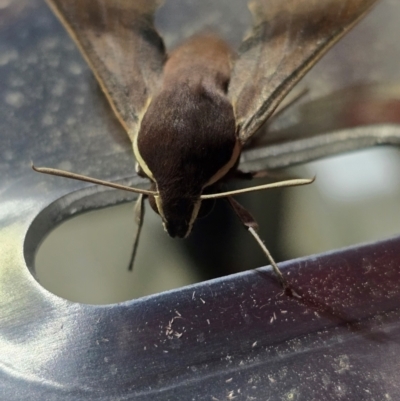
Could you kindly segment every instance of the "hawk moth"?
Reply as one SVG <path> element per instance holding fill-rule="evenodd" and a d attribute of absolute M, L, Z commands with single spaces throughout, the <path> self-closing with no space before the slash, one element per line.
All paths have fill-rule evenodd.
<path fill-rule="evenodd" d="M 138 174 L 150 180 L 150 189 L 132 188 L 50 168 L 34 168 L 38 171 L 87 181 L 139 193 L 135 209 L 137 228 L 134 250 L 137 245 L 144 212 L 143 202 L 146 197 L 154 211 L 160 215 L 165 229 L 171 237 L 186 237 L 191 231 L 196 218 L 207 213 L 212 199 L 224 197 L 263 249 L 284 286 L 285 281 L 274 261 L 256 232 L 258 226 L 250 214 L 233 198 L 234 194 L 280 186 L 304 185 L 314 181 L 305 179 L 291 180 L 234 191 L 221 192 L 220 183 L 234 177 L 258 177 L 258 172 L 244 174 L 238 168 L 239 158 L 243 147 L 255 133 L 272 115 L 291 89 L 322 56 L 334 44 L 368 12 L 377 0 L 252 0 L 249 4 L 253 17 L 252 31 L 243 41 L 236 54 L 223 39 L 209 33 L 198 34 L 188 39 L 169 54 L 154 25 L 154 14 L 161 2 L 156 0 L 47 0 L 48 4 L 64 25 L 75 42 L 95 75 L 112 109 L 131 140 Z"/>

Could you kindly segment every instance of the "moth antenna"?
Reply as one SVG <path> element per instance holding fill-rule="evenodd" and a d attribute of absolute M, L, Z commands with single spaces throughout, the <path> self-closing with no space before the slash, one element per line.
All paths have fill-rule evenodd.
<path fill-rule="evenodd" d="M 134 234 L 131 256 L 128 266 L 128 270 L 131 271 L 133 270 L 134 263 L 138 247 L 141 232 L 143 224 L 144 214 L 144 203 L 145 195 L 139 194 L 134 206 L 133 210 L 136 227 Z"/>
<path fill-rule="evenodd" d="M 214 199 L 232 196 L 245 193 L 258 191 L 275 188 L 286 187 L 290 187 L 310 184 L 315 181 L 316 176 L 311 179 L 296 179 L 288 180 L 267 184 L 252 187 L 224 192 L 212 194 L 201 195 L 199 199 Z"/>
<path fill-rule="evenodd" d="M 41 173 L 58 176 L 91 183 L 108 187 L 146 195 L 157 195 L 159 192 L 137 188 L 101 180 L 86 176 L 62 170 L 54 169 L 53 168 L 39 167 L 34 166 L 32 162 L 31 168 L 35 171 Z"/>

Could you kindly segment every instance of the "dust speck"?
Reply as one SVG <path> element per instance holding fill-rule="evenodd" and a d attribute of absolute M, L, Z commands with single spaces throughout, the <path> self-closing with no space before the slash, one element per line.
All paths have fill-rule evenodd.
<path fill-rule="evenodd" d="M 9 105 L 14 107 L 19 108 L 24 104 L 24 95 L 20 92 L 16 92 L 12 91 L 14 92 L 9 92 L 5 94 L 5 102 Z"/>
<path fill-rule="evenodd" d="M 298 395 L 299 395 L 297 391 L 297 390 L 294 389 L 290 391 L 285 394 L 285 399 L 289 401 L 294 401 L 298 399 Z"/>
<path fill-rule="evenodd" d="M 4 66 L 18 58 L 18 52 L 14 49 L 10 49 L 8 50 L 4 50 L 0 52 L 0 66 Z M 0 10 L 1 8 L 1 0 L 0 1 Z"/>
<path fill-rule="evenodd" d="M 54 117 L 52 115 L 48 114 L 47 114 L 43 117 L 42 121 L 42 125 L 45 126 L 49 126 L 54 124 Z"/>
<path fill-rule="evenodd" d="M 341 355 L 336 358 L 335 359 L 335 369 L 336 373 L 342 374 L 350 370 L 351 366 L 349 357 L 346 355 Z"/>
<path fill-rule="evenodd" d="M 83 105 L 85 102 L 85 98 L 82 96 L 77 96 L 76 98 L 75 96 L 74 102 L 79 105 Z"/>
<path fill-rule="evenodd" d="M 337 397 L 341 398 L 345 396 L 347 392 L 347 389 L 345 385 L 341 384 L 338 385 L 334 387 L 334 392 Z"/>
<path fill-rule="evenodd" d="M 66 124 L 70 126 L 75 124 L 76 122 L 76 118 L 72 117 L 70 117 L 66 120 Z"/>
<path fill-rule="evenodd" d="M 66 87 L 66 81 L 59 79 L 53 87 L 51 91 L 51 93 L 55 96 L 61 96 L 64 94 Z"/>
<path fill-rule="evenodd" d="M 67 170 L 67 171 L 72 169 L 72 165 L 71 162 L 67 161 L 63 161 L 58 164 L 57 168 L 63 170 Z"/>
<path fill-rule="evenodd" d="M 56 48 L 59 43 L 59 42 L 58 38 L 54 37 L 49 37 L 51 38 L 47 38 L 42 41 L 41 46 L 44 50 L 50 50 Z"/>
<path fill-rule="evenodd" d="M 73 75 L 80 75 L 82 72 L 82 66 L 77 63 L 71 63 L 68 67 L 68 71 Z"/>
<path fill-rule="evenodd" d="M 201 343 L 204 342 L 205 338 L 204 333 L 199 333 L 197 336 L 197 341 Z"/>

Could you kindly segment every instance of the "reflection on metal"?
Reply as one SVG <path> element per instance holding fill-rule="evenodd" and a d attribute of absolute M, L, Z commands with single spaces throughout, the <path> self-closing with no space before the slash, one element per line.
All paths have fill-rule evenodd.
<path fill-rule="evenodd" d="M 80 211 L 121 202 L 131 195 L 70 181 L 40 176 L 30 170 L 30 161 L 108 179 L 132 176 L 134 168 L 123 132 L 114 118 L 83 61 L 62 28 L 41 0 L 11 0 L 0 11 L 0 175 L 2 182 L 0 190 L 0 393 L 3 400 L 136 400 L 309 399 L 358 399 L 361 391 L 369 399 L 399 399 L 398 349 L 400 330 L 398 309 L 400 302 L 400 239 L 280 264 L 300 298 L 283 295 L 269 268 L 249 272 L 142 299 L 101 307 L 68 302 L 46 291 L 34 278 L 33 255 L 39 243 L 54 225 Z M 400 49 L 398 45 L 400 3 L 383 0 L 369 17 L 329 53 L 304 81 L 315 99 L 361 82 L 366 87 L 377 81 L 400 82 Z M 273 142 L 273 133 L 284 131 L 278 120 L 271 126 L 270 144 L 244 153 L 243 162 L 248 166 L 281 167 L 336 153 L 379 144 L 398 144 L 400 126 L 387 114 L 380 119 L 367 119 L 375 108 L 369 108 L 362 121 L 325 120 L 323 136 L 299 106 L 300 117 L 293 123 L 283 115 L 281 122 L 288 130 L 281 143 Z M 222 13 L 230 21 L 240 15 L 244 2 L 221 1 Z M 208 2 L 174 1 L 177 9 L 181 6 L 189 18 L 196 19 L 197 8 L 206 7 Z M 167 29 L 169 16 L 160 10 L 159 23 Z M 171 26 L 170 43 L 185 33 L 174 33 Z M 330 106 L 314 114 L 329 116 Z M 393 92 L 383 96 L 392 106 Z M 216 27 L 227 33 L 219 19 Z M 300 136 L 293 140 L 295 126 Z M 137 184 L 141 181 L 135 178 L 128 181 Z"/>
<path fill-rule="evenodd" d="M 387 145 L 400 146 L 400 124 L 381 124 L 379 125 L 365 126 L 339 130 L 335 132 L 329 132 L 311 137 L 297 140 L 290 140 L 281 143 L 245 151 L 242 156 L 242 163 L 245 168 L 252 169 L 264 168 L 269 169 L 274 169 L 287 167 L 342 153 L 356 150 L 378 145 Z"/>
<path fill-rule="evenodd" d="M 400 83 L 397 81 L 390 84 L 369 84 L 357 85 L 333 92 L 329 95 L 304 103 L 286 120 L 278 120 L 258 135 L 256 141 L 252 144 L 253 148 L 245 151 L 242 158 L 242 163 L 253 169 L 260 168 L 277 169 L 311 161 L 325 157 L 378 145 L 389 145 L 398 146 L 400 142 Z"/>

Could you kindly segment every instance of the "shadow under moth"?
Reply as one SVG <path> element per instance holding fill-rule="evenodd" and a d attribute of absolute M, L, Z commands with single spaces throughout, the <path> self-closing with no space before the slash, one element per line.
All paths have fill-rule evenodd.
<path fill-rule="evenodd" d="M 139 194 L 135 207 L 136 230 L 132 263 L 144 215 L 143 201 L 147 198 L 153 210 L 161 216 L 163 226 L 170 236 L 183 238 L 189 234 L 197 217 L 206 214 L 215 198 L 225 198 L 267 255 L 282 285 L 286 288 L 286 281 L 257 233 L 257 225 L 250 213 L 233 198 L 234 194 L 276 187 L 308 184 L 314 180 L 304 179 L 290 180 L 233 191 L 221 192 L 220 184 L 234 177 L 251 178 L 263 175 L 259 172 L 243 173 L 238 169 L 239 159 L 243 146 L 270 117 L 291 89 L 322 56 L 333 45 L 365 15 L 377 0 L 253 0 L 248 4 L 253 16 L 253 28 L 236 53 L 222 39 L 211 33 L 198 34 L 188 39 L 167 55 L 163 41 L 154 26 L 154 14 L 161 0 L 47 0 L 48 4 L 64 25 L 75 42 L 95 75 L 114 112 L 131 140 L 138 174 L 149 179 L 152 184 L 148 190 L 120 185 L 50 168 L 33 168 L 38 171 L 131 191 Z"/>

